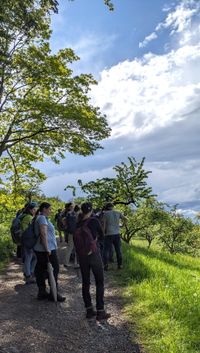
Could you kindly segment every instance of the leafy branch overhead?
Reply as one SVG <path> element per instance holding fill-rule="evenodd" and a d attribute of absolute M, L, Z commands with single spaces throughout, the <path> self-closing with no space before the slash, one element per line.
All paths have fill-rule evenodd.
<path fill-rule="evenodd" d="M 53 9 L 56 13 L 59 2 L 51 0 L 6 0 L 0 3 L 0 63 L 0 133 L 1 137 L 0 144 L 0 158 L 8 164 L 9 157 L 14 171 L 24 161 L 34 162 L 43 160 L 45 156 L 49 156 L 56 161 L 56 156 L 63 157 L 65 151 L 86 155 L 93 153 L 96 149 L 101 147 L 99 141 L 109 136 L 110 132 L 105 116 L 101 114 L 99 108 L 91 105 L 88 95 L 90 86 L 97 83 L 90 74 L 74 76 L 70 64 L 79 59 L 70 48 L 64 49 L 52 55 L 49 43 L 50 35 L 50 13 Z"/>

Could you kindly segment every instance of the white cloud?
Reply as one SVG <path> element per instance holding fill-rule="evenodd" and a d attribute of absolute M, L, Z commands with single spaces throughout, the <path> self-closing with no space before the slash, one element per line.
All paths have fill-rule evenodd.
<path fill-rule="evenodd" d="M 108 70 L 104 70 L 101 74 L 101 79 L 98 85 L 92 89 L 92 98 L 95 105 L 100 106 L 102 112 L 106 114 L 109 122 L 112 128 L 112 137 L 117 137 L 128 134 L 132 134 L 133 139 L 138 139 L 163 127 L 172 126 L 175 122 L 186 119 L 186 115 L 195 108 L 199 104 L 200 92 L 200 44 L 193 46 L 185 46 L 177 50 L 161 56 L 150 54 L 145 55 L 142 59 L 136 59 L 132 61 L 126 61 L 115 66 Z"/>
<path fill-rule="evenodd" d="M 139 43 L 139 48 L 143 48 L 147 46 L 151 41 L 158 38 L 158 33 L 162 30 L 170 29 L 170 35 L 178 34 L 182 35 L 184 31 L 185 43 L 186 42 L 190 41 L 192 36 L 191 32 L 192 20 L 194 16 L 198 14 L 200 9 L 200 5 L 199 1 L 189 0 L 182 0 L 173 10 L 170 6 L 169 8 L 163 7 L 163 11 L 168 13 L 164 21 L 159 23 L 151 34 L 145 37 L 143 41 Z M 182 42 L 184 39 L 181 39 Z"/>
<path fill-rule="evenodd" d="M 158 35 L 154 32 L 151 33 L 151 34 L 145 37 L 144 41 L 139 43 L 139 48 L 147 47 L 145 46 L 148 44 L 150 44 L 148 43 L 155 39 L 157 39 Z"/>

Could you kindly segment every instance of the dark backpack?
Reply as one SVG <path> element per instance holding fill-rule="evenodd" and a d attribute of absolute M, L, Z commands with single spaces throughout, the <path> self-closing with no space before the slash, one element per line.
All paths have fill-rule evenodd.
<path fill-rule="evenodd" d="M 35 223 L 36 219 L 34 218 L 27 228 L 22 232 L 21 241 L 22 245 L 27 248 L 29 249 L 33 249 L 39 237 L 39 233 L 38 236 L 35 231 Z"/>
<path fill-rule="evenodd" d="M 66 229 L 65 228 L 63 221 L 63 217 L 64 219 L 63 213 L 58 213 L 57 215 L 56 213 L 55 220 L 57 222 L 57 226 L 58 230 L 62 231 Z"/>
<path fill-rule="evenodd" d="M 76 230 L 76 226 L 77 222 L 76 216 L 74 212 L 68 212 L 66 216 L 66 227 L 65 229 L 67 233 L 74 234 L 75 230 Z"/>
<path fill-rule="evenodd" d="M 18 214 L 12 221 L 12 222 L 10 230 L 12 239 L 15 244 L 20 245 L 21 243 L 22 230 L 21 229 L 21 222 L 23 218 L 26 215 L 22 214 Z"/>
<path fill-rule="evenodd" d="M 82 225 L 75 230 L 74 235 L 74 243 L 76 251 L 79 257 L 87 256 L 91 254 L 91 253 L 95 253 L 97 250 L 97 246 L 96 241 L 93 237 L 92 233 L 89 227 L 88 228 L 88 224 L 91 219 L 90 217 L 88 220 L 83 223 L 83 225 Z"/>

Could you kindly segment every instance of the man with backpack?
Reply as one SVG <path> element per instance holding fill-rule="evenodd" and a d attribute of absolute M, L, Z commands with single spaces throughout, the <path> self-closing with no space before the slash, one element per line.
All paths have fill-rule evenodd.
<path fill-rule="evenodd" d="M 98 244 L 98 239 L 103 239 L 103 230 L 99 222 L 95 217 L 91 217 L 92 211 L 92 205 L 90 202 L 82 203 L 81 209 L 82 213 L 79 214 L 77 226 L 76 230 L 74 234 L 74 242 L 79 261 L 81 271 L 82 279 L 82 293 L 85 306 L 86 310 L 86 318 L 90 319 L 96 316 L 97 321 L 109 319 L 110 314 L 106 313 L 104 309 L 104 278 L 103 265 Z M 90 292 L 90 271 L 92 270 L 95 279 L 96 291 L 96 306 L 97 312 L 93 309 L 91 297 Z"/>

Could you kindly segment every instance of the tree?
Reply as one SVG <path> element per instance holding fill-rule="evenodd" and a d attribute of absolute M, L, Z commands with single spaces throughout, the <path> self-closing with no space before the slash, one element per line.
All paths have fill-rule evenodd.
<path fill-rule="evenodd" d="M 119 165 L 112 168 L 116 173 L 115 177 L 111 178 L 106 178 L 98 179 L 95 181 L 91 181 L 85 184 L 80 180 L 78 180 L 78 183 L 84 193 L 87 194 L 89 199 L 93 202 L 96 207 L 102 207 L 106 202 L 111 201 L 117 205 L 122 205 L 126 206 L 131 205 L 137 206 L 141 200 L 148 198 L 152 196 L 152 188 L 148 186 L 146 180 L 150 171 L 145 171 L 143 167 L 144 165 L 144 157 L 141 162 L 137 162 L 134 157 L 128 157 L 129 164 L 123 162 Z M 75 193 L 76 187 L 69 185 L 66 188 L 72 189 Z"/>
<path fill-rule="evenodd" d="M 177 212 L 177 205 L 174 205 L 168 213 L 166 220 L 161 229 L 159 240 L 163 244 L 164 248 L 168 250 L 172 254 L 180 252 L 184 253 L 191 252 L 192 246 L 195 242 L 196 236 L 200 234 L 194 231 L 194 225 L 191 219 L 185 218 Z"/>
<path fill-rule="evenodd" d="M 5 0 L 0 3 L 0 118 L 0 132 L 1 136 L 0 147 L 1 168 L 8 175 L 14 171 L 17 178 L 18 171 L 22 165 L 28 170 L 36 160 L 43 161 L 46 156 L 50 156 L 54 161 L 58 162 L 57 156 L 63 158 L 66 150 L 75 153 L 86 155 L 90 154 L 100 146 L 99 141 L 109 136 L 110 131 L 105 118 L 100 112 L 98 108 L 91 105 L 87 94 L 91 85 L 96 83 L 91 75 L 84 75 L 74 76 L 69 64 L 79 59 L 71 49 L 60 50 L 56 55 L 51 53 L 49 42 L 51 32 L 49 28 L 51 11 L 57 11 L 58 2 L 51 0 Z"/>

